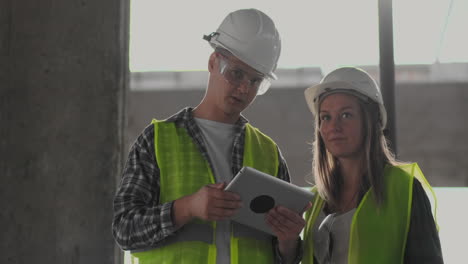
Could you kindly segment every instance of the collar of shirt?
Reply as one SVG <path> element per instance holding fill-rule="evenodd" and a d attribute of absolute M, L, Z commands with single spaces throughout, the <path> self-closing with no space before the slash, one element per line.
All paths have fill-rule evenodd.
<path fill-rule="evenodd" d="M 174 122 L 177 126 L 182 127 L 186 129 L 189 135 L 194 141 L 198 149 L 202 155 L 208 162 L 212 171 L 214 171 L 213 169 L 212 162 L 209 157 L 206 145 L 203 139 L 202 133 L 200 129 L 196 123 L 193 114 L 193 108 L 189 107 L 186 107 L 165 121 Z M 233 145 L 232 162 L 231 166 L 233 175 L 234 175 L 242 168 L 243 160 L 244 145 L 245 133 L 245 125 L 249 122 L 242 114 L 235 124 L 236 130 L 236 134 Z"/>

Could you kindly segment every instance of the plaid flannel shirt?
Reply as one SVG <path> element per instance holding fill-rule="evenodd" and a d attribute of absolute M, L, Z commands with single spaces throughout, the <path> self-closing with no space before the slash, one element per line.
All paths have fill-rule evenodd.
<path fill-rule="evenodd" d="M 160 179 L 160 173 L 155 154 L 154 141 L 154 126 L 151 124 L 145 128 L 143 132 L 137 139 L 130 150 L 120 185 L 114 199 L 114 217 L 112 225 L 113 235 L 116 241 L 123 250 L 141 250 L 153 248 L 158 242 L 175 233 L 176 231 L 171 217 L 173 201 L 161 204 L 159 203 Z M 201 131 L 196 124 L 192 112 L 193 108 L 185 108 L 165 121 L 174 122 L 176 126 L 185 128 L 194 141 L 200 152 L 213 169 Z M 236 134 L 233 145 L 232 166 L 233 176 L 242 168 L 245 132 L 244 128 L 247 121 L 242 115 L 236 124 Z M 278 148 L 279 158 L 278 178 L 289 182 L 290 178 L 286 163 Z M 276 263 L 282 262 L 279 252 L 276 239 L 272 239 L 272 245 L 276 258 Z M 297 264 L 302 256 L 302 246 L 298 246 Z"/>

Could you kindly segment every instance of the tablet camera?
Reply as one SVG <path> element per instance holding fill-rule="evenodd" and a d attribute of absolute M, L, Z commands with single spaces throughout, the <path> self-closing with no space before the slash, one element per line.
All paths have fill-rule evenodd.
<path fill-rule="evenodd" d="M 271 209 L 275 206 L 275 201 L 271 196 L 265 195 L 261 195 L 251 200 L 250 205 L 250 209 L 254 212 L 259 214 L 268 212 Z"/>

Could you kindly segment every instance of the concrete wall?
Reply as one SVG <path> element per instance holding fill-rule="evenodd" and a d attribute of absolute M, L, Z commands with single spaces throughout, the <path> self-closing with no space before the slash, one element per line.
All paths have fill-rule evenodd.
<path fill-rule="evenodd" d="M 468 108 L 468 83 L 443 83 L 441 84 L 402 84 L 396 92 L 396 97 L 399 102 L 396 109 L 397 119 L 397 138 L 399 154 L 399 158 L 418 162 L 429 180 L 436 186 L 468 186 L 468 164 L 466 160 L 468 156 L 468 124 L 467 120 Z"/>
<path fill-rule="evenodd" d="M 464 161 L 468 155 L 468 125 L 466 121 L 468 94 L 468 83 L 455 83 L 421 84 L 398 84 L 396 88 L 397 130 L 397 142 L 398 156 L 401 160 L 418 162 L 429 181 L 435 186 L 468 186 L 468 164 Z M 253 124 L 272 137 L 279 145 L 288 163 L 293 183 L 300 185 L 306 185 L 306 179 L 311 179 L 311 144 L 313 137 L 313 123 L 312 116 L 307 107 L 303 94 L 304 88 L 295 88 L 285 89 L 278 88 L 270 90 L 266 95 L 257 98 L 244 114 Z M 164 119 L 185 105 L 197 106 L 204 93 L 203 89 L 190 91 L 132 91 L 129 95 L 129 115 L 127 147 L 131 144 L 136 137 L 152 118 Z"/>
<path fill-rule="evenodd" d="M 99 1 L 7 0 L 0 2 L 0 197 L 1 204 L 0 217 L 0 263 L 115 263 L 115 244 L 111 235 L 112 202 L 122 161 L 124 102 L 128 78 L 127 44 L 128 40 L 128 1 L 103 0 Z"/>

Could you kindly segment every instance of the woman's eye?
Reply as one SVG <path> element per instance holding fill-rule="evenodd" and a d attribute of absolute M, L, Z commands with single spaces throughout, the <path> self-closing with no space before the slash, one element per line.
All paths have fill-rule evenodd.
<path fill-rule="evenodd" d="M 323 121 L 327 121 L 331 118 L 327 115 L 324 115 L 319 118 Z"/>
<path fill-rule="evenodd" d="M 350 118 L 352 116 L 351 113 L 345 112 L 346 113 L 342 113 L 342 118 Z"/>

